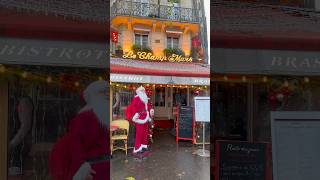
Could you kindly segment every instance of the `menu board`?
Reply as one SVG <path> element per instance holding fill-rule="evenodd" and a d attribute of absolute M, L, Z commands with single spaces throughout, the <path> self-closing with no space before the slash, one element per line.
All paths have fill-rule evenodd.
<path fill-rule="evenodd" d="M 269 158 L 267 156 L 267 143 L 254 143 L 235 141 L 216 141 L 216 156 L 215 163 L 216 169 L 215 176 L 215 180 L 265 180 L 269 176 L 266 174 L 270 172 L 267 169 L 267 162 Z"/>
<path fill-rule="evenodd" d="M 306 179 L 311 180 L 316 180 L 320 179 L 319 167 L 320 157 L 320 112 L 273 112 L 271 120 L 272 127 L 273 169 L 274 180 L 302 180 Z"/>
<path fill-rule="evenodd" d="M 191 139 L 192 141 L 193 135 L 193 107 L 185 106 L 181 106 L 179 109 L 178 119 L 177 124 L 177 138 L 180 139 Z"/>
<path fill-rule="evenodd" d="M 195 121 L 198 122 L 210 122 L 210 97 L 196 97 L 194 98 L 195 108 Z"/>

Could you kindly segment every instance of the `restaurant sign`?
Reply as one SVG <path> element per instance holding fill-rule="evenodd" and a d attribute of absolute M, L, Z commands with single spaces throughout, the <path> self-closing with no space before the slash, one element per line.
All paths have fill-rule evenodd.
<path fill-rule="evenodd" d="M 192 57 L 184 57 L 181 55 L 173 54 L 167 57 L 168 56 L 157 56 L 152 53 L 148 52 L 144 52 L 142 51 L 135 53 L 131 51 L 127 52 L 123 55 L 123 58 L 128 59 L 149 60 L 147 61 L 159 61 L 164 62 L 162 61 L 171 62 L 192 62 Z"/>
<path fill-rule="evenodd" d="M 108 64 L 106 60 L 106 45 L 102 43 L 82 42 L 61 41 L 45 40 L 24 39 L 12 38 L 0 38 L 0 63 L 5 64 L 14 64 L 37 65 L 45 65 L 77 67 L 107 68 Z"/>
<path fill-rule="evenodd" d="M 215 55 L 215 61 L 212 62 L 213 72 L 220 73 L 228 73 L 265 74 L 271 74 L 294 75 L 320 75 L 320 52 L 304 51 L 273 50 L 232 49 L 221 49 L 217 48 L 213 50 Z"/>

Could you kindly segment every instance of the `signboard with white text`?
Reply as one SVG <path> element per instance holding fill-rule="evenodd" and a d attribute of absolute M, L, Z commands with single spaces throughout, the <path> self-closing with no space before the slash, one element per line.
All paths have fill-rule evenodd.
<path fill-rule="evenodd" d="M 264 50 L 242 49 L 232 49 L 216 48 L 212 50 L 215 59 L 211 63 L 212 71 L 216 73 L 220 73 L 257 74 L 274 74 L 297 75 L 320 75 L 320 53 L 313 51 L 298 51 L 276 50 Z"/>
<path fill-rule="evenodd" d="M 210 84 L 210 78 L 204 78 L 190 77 L 186 77 L 166 76 L 154 76 L 146 75 L 126 74 L 121 74 L 111 73 L 110 76 L 110 81 L 114 82 L 131 83 L 141 83 L 160 84 L 168 84 L 173 83 L 170 85 L 198 85 L 209 86 Z"/>
<path fill-rule="evenodd" d="M 32 65 L 65 66 L 87 67 L 100 68 L 107 68 L 107 64 L 106 53 L 107 46 L 103 43 L 81 42 L 62 41 L 42 40 L 25 39 L 9 38 L 0 38 L 0 63 L 5 64 L 19 64 Z"/>
<path fill-rule="evenodd" d="M 195 108 L 195 121 L 198 122 L 210 122 L 210 97 L 196 97 L 194 98 Z"/>

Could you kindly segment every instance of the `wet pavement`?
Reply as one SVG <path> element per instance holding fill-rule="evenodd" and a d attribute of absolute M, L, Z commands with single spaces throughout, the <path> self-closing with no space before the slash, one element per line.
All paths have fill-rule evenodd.
<path fill-rule="evenodd" d="M 170 134 L 169 131 L 157 131 L 154 135 L 155 139 L 153 144 L 151 144 L 151 155 L 145 160 L 141 162 L 135 161 L 132 155 L 132 148 L 126 158 L 124 151 L 115 151 L 113 157 L 111 160 L 111 180 L 123 180 L 129 177 L 132 177 L 136 180 L 203 180 L 210 180 L 210 158 L 204 158 L 195 154 L 196 150 L 203 147 L 193 145 L 190 141 L 180 142 L 178 146 L 175 141 L 175 137 Z"/>

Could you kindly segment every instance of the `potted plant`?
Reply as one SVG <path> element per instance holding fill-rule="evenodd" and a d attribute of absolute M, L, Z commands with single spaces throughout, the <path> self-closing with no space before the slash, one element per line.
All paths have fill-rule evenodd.
<path fill-rule="evenodd" d="M 153 18 L 159 18 L 158 15 L 154 14 L 153 15 L 152 13 L 148 15 L 148 17 Z"/>
<path fill-rule="evenodd" d="M 163 50 L 164 55 L 168 57 L 172 55 L 173 54 L 184 56 L 185 56 L 185 55 L 184 51 L 178 48 L 173 48 L 175 49 L 170 48 L 166 48 L 165 50 L 164 48 L 164 52 Z"/>
<path fill-rule="evenodd" d="M 140 51 L 142 51 L 142 46 L 140 45 L 135 44 L 132 46 L 132 50 L 135 54 L 136 53 Z"/>
<path fill-rule="evenodd" d="M 169 0 L 167 1 L 173 4 L 177 4 L 181 1 L 179 0 Z"/>
<path fill-rule="evenodd" d="M 175 48 L 177 49 L 173 49 L 174 54 L 181 55 L 181 56 L 185 56 L 185 55 L 184 51 L 179 48 Z"/>
<path fill-rule="evenodd" d="M 118 45 L 116 51 L 115 50 L 116 54 L 117 57 L 122 57 L 123 53 L 123 50 L 121 46 L 122 45 Z"/>
<path fill-rule="evenodd" d="M 143 47 L 142 50 L 143 52 L 152 53 L 153 53 L 152 49 L 151 48 L 146 46 L 147 47 Z"/>
<path fill-rule="evenodd" d="M 167 48 L 163 50 L 164 55 L 167 57 L 171 56 L 174 52 L 173 53 L 173 49 L 169 48 Z"/>

